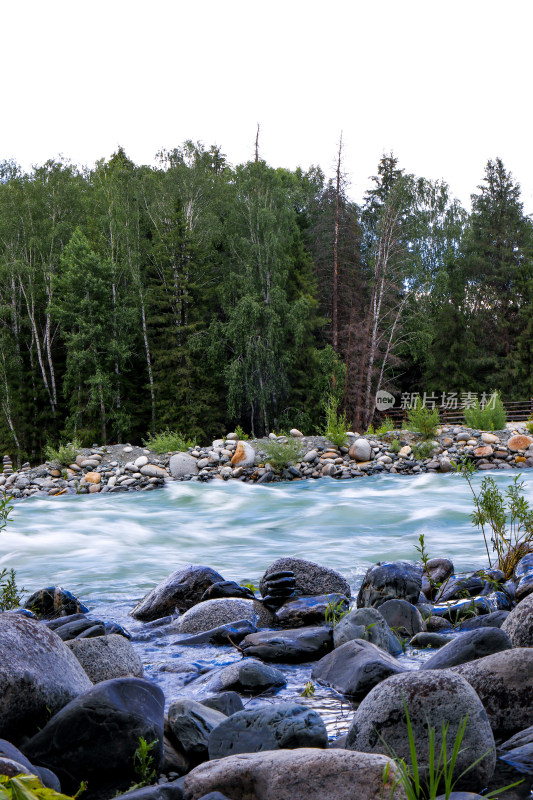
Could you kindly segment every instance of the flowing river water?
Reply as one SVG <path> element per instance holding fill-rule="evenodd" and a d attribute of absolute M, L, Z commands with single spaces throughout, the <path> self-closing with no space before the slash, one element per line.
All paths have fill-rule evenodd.
<path fill-rule="evenodd" d="M 218 570 L 225 578 L 257 584 L 266 567 L 276 559 L 287 555 L 305 558 L 338 570 L 348 579 L 355 593 L 367 568 L 378 561 L 403 559 L 416 560 L 418 539 L 423 533 L 429 555 L 451 557 L 458 572 L 486 567 L 487 557 L 481 533 L 471 522 L 472 495 L 464 479 L 457 474 L 417 476 L 376 476 L 348 481 L 326 479 L 256 486 L 235 481 L 176 482 L 154 492 L 31 498 L 15 504 L 8 526 L 0 535 L 0 567 L 15 568 L 18 584 L 30 592 L 48 585 L 60 585 L 76 594 L 91 610 L 92 617 L 118 621 L 128 629 L 145 665 L 145 673 L 162 687 L 169 702 L 182 693 L 202 697 L 201 673 L 241 658 L 231 647 L 179 647 L 180 635 L 159 635 L 128 616 L 128 612 L 147 591 L 176 569 L 189 563 L 206 564 Z M 299 696 L 310 675 L 310 665 L 283 666 L 289 684 L 277 697 L 294 698 L 312 705 L 323 715 L 332 736 L 347 729 L 353 713 L 351 705 L 333 691 L 316 686 L 316 697 L 303 700 Z M 491 475 L 503 492 L 517 473 L 493 471 Z M 525 497 L 533 504 L 533 474 L 526 470 L 522 475 Z M 424 654 L 410 652 L 400 657 L 406 667 L 417 668 Z M 478 490 L 483 476 L 477 472 L 472 481 Z"/>

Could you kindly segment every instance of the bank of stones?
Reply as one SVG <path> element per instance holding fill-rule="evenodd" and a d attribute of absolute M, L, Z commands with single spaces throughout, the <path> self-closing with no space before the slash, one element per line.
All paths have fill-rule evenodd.
<path fill-rule="evenodd" d="M 82 449 L 74 462 L 65 468 L 51 461 L 33 468 L 27 463 L 14 472 L 9 457 L 4 457 L 4 470 L 0 477 L 0 484 L 14 499 L 36 495 L 55 496 L 69 494 L 121 493 L 130 491 L 149 491 L 175 481 L 237 480 L 260 483 L 314 479 L 325 477 L 341 480 L 360 478 L 376 474 L 401 474 L 444 473 L 452 471 L 457 460 L 467 457 L 478 470 L 528 469 L 533 467 L 533 438 L 524 434 L 523 423 L 517 423 L 515 427 L 491 433 L 473 430 L 462 426 L 442 426 L 435 437 L 433 453 L 427 459 L 416 458 L 420 436 L 407 431 L 394 431 L 380 438 L 348 432 L 345 446 L 335 447 L 324 437 L 302 435 L 294 429 L 291 434 L 302 446 L 297 461 L 282 469 L 275 470 L 268 461 L 267 446 L 269 439 L 239 441 L 236 434 L 230 433 L 205 447 L 193 446 L 184 454 L 168 453 L 159 455 L 146 448 L 120 444 Z M 286 441 L 286 437 L 270 434 L 269 440 Z"/>

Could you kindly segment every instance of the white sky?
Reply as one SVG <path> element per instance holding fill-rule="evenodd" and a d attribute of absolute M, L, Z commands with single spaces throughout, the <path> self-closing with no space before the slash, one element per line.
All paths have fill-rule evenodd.
<path fill-rule="evenodd" d="M 531 129 L 533 4 L 530 0 L 335 0 L 194 0 L 15 0 L 3 4 L 0 55 L 3 112 L 0 127 L 0 159 L 13 157 L 26 168 L 61 154 L 83 165 L 107 157 L 121 144 L 136 163 L 153 163 L 157 149 L 174 147 L 189 138 L 219 145 L 233 164 L 252 157 L 257 122 L 261 123 L 260 154 L 273 166 L 319 165 L 330 174 L 341 129 L 345 144 L 345 168 L 351 180 L 351 196 L 360 200 L 383 152 L 393 149 L 406 171 L 430 178 L 444 178 L 465 205 L 482 179 L 486 161 L 499 155 L 521 185 L 526 213 L 533 213 L 533 169 Z"/>

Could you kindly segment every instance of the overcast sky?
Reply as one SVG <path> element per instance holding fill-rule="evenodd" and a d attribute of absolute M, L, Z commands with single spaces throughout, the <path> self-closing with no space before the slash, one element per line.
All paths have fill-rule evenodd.
<path fill-rule="evenodd" d="M 345 141 L 345 165 L 354 199 L 360 199 L 383 151 L 393 150 L 406 171 L 430 178 L 444 178 L 465 205 L 482 179 L 486 160 L 499 155 L 521 185 L 526 213 L 533 213 L 532 105 L 532 60 L 533 3 L 529 0 L 336 0 L 224 0 L 143 0 L 19 0 L 3 4 L 0 61 L 3 103 L 0 130 L 0 159 L 12 157 L 26 168 L 61 154 L 82 165 L 109 156 L 121 144 L 136 163 L 152 163 L 159 148 L 177 146 L 187 138 L 218 144 L 234 164 L 251 158 L 257 123 L 261 125 L 260 152 L 271 165 L 291 167 L 319 164 L 330 175 L 341 130 Z"/>

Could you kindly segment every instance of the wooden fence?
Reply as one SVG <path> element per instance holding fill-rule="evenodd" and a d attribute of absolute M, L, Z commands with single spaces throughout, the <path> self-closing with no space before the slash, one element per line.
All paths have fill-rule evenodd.
<path fill-rule="evenodd" d="M 533 397 L 532 399 L 515 401 L 502 401 L 507 415 L 507 421 L 512 422 L 525 421 L 533 416 Z M 440 422 L 443 424 L 456 424 L 465 422 L 464 412 L 465 408 L 445 408 L 436 403 L 435 406 L 439 412 Z M 404 422 L 407 418 L 407 408 L 393 408 L 388 411 L 384 412 L 383 416 L 388 416 L 395 422 Z"/>

